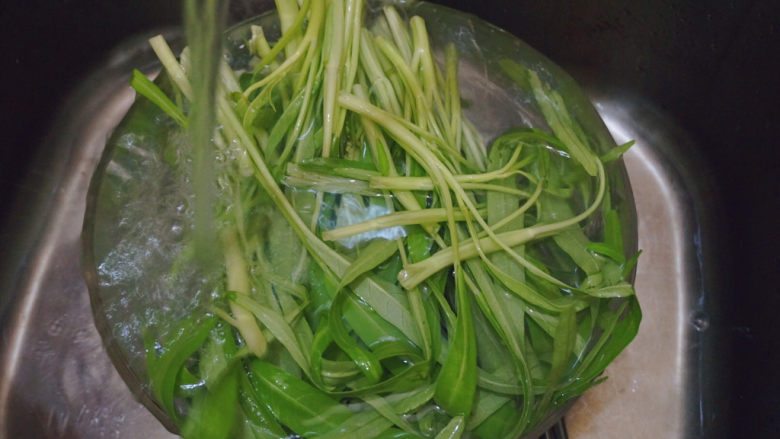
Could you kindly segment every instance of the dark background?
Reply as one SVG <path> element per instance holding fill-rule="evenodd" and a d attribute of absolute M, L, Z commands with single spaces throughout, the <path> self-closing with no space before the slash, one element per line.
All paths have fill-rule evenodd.
<path fill-rule="evenodd" d="M 438 2 L 465 10 L 512 32 L 564 67 L 585 84 L 630 91 L 658 108 L 688 133 L 697 147 L 692 152 L 707 191 L 714 240 L 704 243 L 704 252 L 711 252 L 711 268 L 723 273 L 719 300 L 724 313 L 713 315 L 712 324 L 722 339 L 711 361 L 728 362 L 732 371 L 726 382 L 717 382 L 730 409 L 715 414 L 714 426 L 731 425 L 729 437 L 774 437 L 780 429 L 780 381 L 778 313 L 780 293 L 778 271 L 778 185 L 777 168 L 780 92 L 779 43 L 780 1 L 619 1 L 598 0 L 586 2 L 461 0 Z M 0 224 L 27 221 L 12 214 L 18 206 L 33 198 L 41 156 L 46 154 L 44 137 L 69 93 L 118 43 L 139 32 L 180 23 L 179 0 L 35 0 L 10 2 L 0 1 L 0 155 Z M 0 228 L 0 244 L 14 238 Z M 233 4 L 234 14 L 241 14 L 241 5 Z"/>

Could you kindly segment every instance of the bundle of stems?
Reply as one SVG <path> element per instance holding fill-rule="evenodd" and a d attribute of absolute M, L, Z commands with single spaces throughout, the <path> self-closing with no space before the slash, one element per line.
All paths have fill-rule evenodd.
<path fill-rule="evenodd" d="M 251 62 L 231 67 L 223 57 L 216 58 L 211 94 L 199 90 L 210 83 L 198 78 L 205 63 L 193 46 L 177 58 L 160 35 L 149 40 L 165 70 L 156 84 L 137 72 L 131 85 L 182 128 L 203 134 L 204 105 L 211 107 L 214 121 L 205 157 L 217 157 L 207 174 L 208 197 L 218 250 L 205 255 L 223 270 L 219 298 L 166 334 L 148 333 L 147 363 L 152 395 L 187 437 L 355 437 L 516 438 L 532 430 L 571 400 L 599 381 L 603 370 L 635 335 L 641 317 L 629 278 L 637 257 L 626 258 L 620 221 L 610 202 L 609 177 L 604 164 L 621 156 L 628 144 L 599 157 L 560 94 L 539 73 L 511 60 L 500 61 L 506 73 L 530 93 L 547 126 L 511 128 L 488 145 L 464 114 L 458 79 L 459 55 L 454 46 L 432 47 L 425 21 L 416 15 L 406 20 L 390 5 L 367 21 L 364 0 L 277 0 L 278 29 L 253 25 L 244 44 Z M 184 259 L 204 251 L 182 253 Z"/>

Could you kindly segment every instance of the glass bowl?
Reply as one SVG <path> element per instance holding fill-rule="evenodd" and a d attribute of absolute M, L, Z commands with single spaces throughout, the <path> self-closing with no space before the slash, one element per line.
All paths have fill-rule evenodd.
<path fill-rule="evenodd" d="M 83 233 L 86 274 L 96 324 L 115 366 L 142 403 L 171 431 L 177 431 L 177 425 L 166 412 L 151 388 L 146 353 L 155 347 L 153 337 L 173 336 L 178 327 L 166 322 L 180 322 L 191 317 L 210 313 L 214 302 L 220 300 L 218 271 L 188 263 L 188 232 L 192 227 L 192 193 L 189 188 L 189 177 L 170 165 L 177 159 L 176 147 L 183 141 L 173 122 L 149 101 L 139 99 L 110 138 L 91 184 Z M 419 15 L 425 20 L 432 46 L 441 62 L 444 45 L 454 44 L 459 54 L 459 82 L 465 114 L 488 143 L 509 129 L 527 127 L 550 129 L 531 91 L 506 68 L 505 59 L 538 73 L 539 78 L 560 94 L 571 116 L 582 128 L 582 133 L 593 150 L 600 156 L 615 147 L 614 141 L 587 97 L 573 79 L 548 59 L 512 35 L 477 18 L 437 5 L 421 2 L 411 2 L 398 9 L 405 16 Z M 624 235 L 624 253 L 631 255 L 637 251 L 636 215 L 627 174 L 620 159 L 606 164 L 611 207 L 617 211 Z M 280 32 L 276 14 L 267 13 L 232 27 L 226 34 L 226 57 L 233 68 L 244 68 L 250 59 L 247 49 L 251 25 L 261 24 L 270 40 Z M 559 419 L 570 405 L 570 400 L 540 417 L 534 428 L 522 437 L 530 437 L 543 431 Z M 594 215 L 581 225 L 595 239 L 603 234 L 604 216 Z M 371 16 L 381 12 L 369 6 L 367 13 Z M 157 81 L 165 88 L 164 79 Z"/>

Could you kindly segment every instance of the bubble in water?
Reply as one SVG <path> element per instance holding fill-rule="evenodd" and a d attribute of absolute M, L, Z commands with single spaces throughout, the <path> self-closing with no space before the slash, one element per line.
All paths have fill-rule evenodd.
<path fill-rule="evenodd" d="M 118 139 L 117 144 L 125 148 L 129 148 L 137 146 L 141 143 L 139 136 L 134 133 L 128 133 L 123 135 Z"/>
<path fill-rule="evenodd" d="M 710 323 L 709 316 L 703 311 L 699 310 L 692 313 L 690 320 L 691 323 L 697 331 L 702 332 L 706 331 L 709 327 Z"/>
<path fill-rule="evenodd" d="M 55 320 L 49 325 L 48 332 L 50 336 L 56 337 L 62 334 L 64 329 L 64 323 L 62 318 L 59 318 Z"/>

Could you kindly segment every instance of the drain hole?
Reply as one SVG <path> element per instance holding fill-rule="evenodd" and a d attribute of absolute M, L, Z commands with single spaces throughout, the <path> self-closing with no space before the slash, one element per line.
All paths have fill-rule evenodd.
<path fill-rule="evenodd" d="M 539 439 L 567 439 L 568 437 L 563 418 L 555 424 L 546 432 L 539 437 Z"/>

